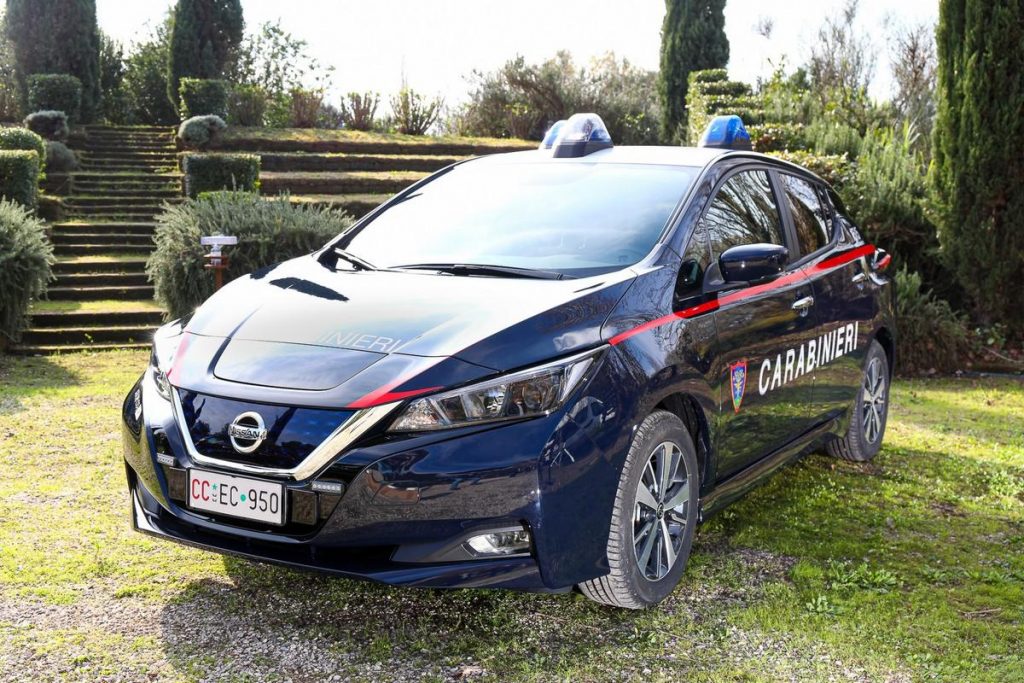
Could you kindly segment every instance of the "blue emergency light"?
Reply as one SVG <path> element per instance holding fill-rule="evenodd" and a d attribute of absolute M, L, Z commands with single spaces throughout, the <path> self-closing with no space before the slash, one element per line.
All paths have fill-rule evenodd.
<path fill-rule="evenodd" d="M 553 158 L 570 158 L 581 157 L 603 149 L 607 149 L 613 146 L 612 139 L 603 121 L 599 115 L 592 113 L 578 113 L 563 122 L 556 123 L 546 135 L 541 147 L 545 149 L 551 148 Z M 548 145 L 548 138 L 553 136 L 553 141 Z"/>
<path fill-rule="evenodd" d="M 552 149 L 554 143 L 557 138 L 560 131 L 566 123 L 564 119 L 556 122 L 548 129 L 539 147 L 540 150 Z"/>
<path fill-rule="evenodd" d="M 740 117 L 735 115 L 728 115 L 714 117 L 705 130 L 697 147 L 736 150 L 752 150 L 750 137 Z"/>

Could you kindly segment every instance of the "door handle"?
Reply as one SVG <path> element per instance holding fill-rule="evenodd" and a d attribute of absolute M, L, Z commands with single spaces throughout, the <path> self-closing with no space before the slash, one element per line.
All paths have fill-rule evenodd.
<path fill-rule="evenodd" d="M 814 296 L 808 296 L 798 300 L 792 304 L 792 310 L 804 311 L 808 310 L 810 307 L 814 305 Z"/>
<path fill-rule="evenodd" d="M 855 284 L 859 284 L 863 282 L 867 279 L 867 275 L 863 272 L 860 272 L 852 277 L 851 282 Z"/>

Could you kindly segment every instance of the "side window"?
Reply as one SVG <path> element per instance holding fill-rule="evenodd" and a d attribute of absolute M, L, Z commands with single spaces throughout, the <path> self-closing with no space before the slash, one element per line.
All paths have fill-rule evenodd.
<path fill-rule="evenodd" d="M 792 217 L 801 254 L 806 255 L 817 251 L 827 245 L 830 241 L 829 223 L 826 211 L 813 184 L 796 176 L 780 173 L 785 197 Z"/>
<path fill-rule="evenodd" d="M 768 173 L 764 171 L 746 171 L 735 174 L 723 184 L 714 198 L 703 220 L 707 231 L 713 259 L 717 259 L 723 252 L 732 247 L 745 244 L 766 243 L 785 245 L 780 215 L 771 187 Z"/>

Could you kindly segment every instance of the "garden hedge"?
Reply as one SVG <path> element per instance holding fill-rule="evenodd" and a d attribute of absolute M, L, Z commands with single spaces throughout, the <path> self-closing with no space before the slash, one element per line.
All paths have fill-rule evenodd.
<path fill-rule="evenodd" d="M 65 113 L 69 122 L 74 123 L 78 121 L 81 109 L 82 93 L 82 85 L 78 78 L 65 74 L 36 74 L 28 77 L 28 111 L 60 111 Z"/>
<path fill-rule="evenodd" d="M 39 176 L 41 177 L 44 169 L 47 150 L 45 141 L 40 136 L 25 128 L 0 128 L 0 150 L 14 150 L 33 151 L 37 154 L 39 165 Z"/>
<path fill-rule="evenodd" d="M 51 266 L 55 262 L 52 244 L 46 239 L 44 224 L 32 215 L 27 208 L 11 201 L 1 200 L 0 205 L 0 336 L 16 342 L 27 325 L 26 314 L 31 303 L 44 292 L 47 284 L 52 278 Z M 31 158 L 34 152 L 0 152 L 0 165 L 13 154 Z"/>
<path fill-rule="evenodd" d="M 228 115 L 228 100 L 229 86 L 225 81 L 213 79 L 182 78 L 179 85 L 180 113 L 183 120 L 198 116 L 213 115 L 225 119 Z"/>
<path fill-rule="evenodd" d="M 30 209 L 34 209 L 37 203 L 40 158 L 37 152 L 28 150 L 0 150 L 0 197 L 10 200 Z"/>
<path fill-rule="evenodd" d="M 257 193 L 259 191 L 260 157 L 252 154 L 185 154 L 182 161 L 186 196 L 194 198 L 205 192 L 228 190 Z"/>
<path fill-rule="evenodd" d="M 63 111 L 51 110 L 33 112 L 24 119 L 24 126 L 33 132 L 47 140 L 62 142 L 66 140 L 69 134 L 69 127 L 67 115 Z"/>
<path fill-rule="evenodd" d="M 204 115 L 190 118 L 181 123 L 178 130 L 177 139 L 181 147 L 188 149 L 204 149 L 214 142 L 228 126 L 221 117 L 214 115 Z"/>

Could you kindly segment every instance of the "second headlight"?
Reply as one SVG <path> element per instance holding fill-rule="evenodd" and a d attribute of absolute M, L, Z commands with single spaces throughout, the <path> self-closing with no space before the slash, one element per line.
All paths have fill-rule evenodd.
<path fill-rule="evenodd" d="M 603 348 L 459 389 L 416 400 L 410 403 L 391 427 L 389 431 L 402 432 L 436 430 L 506 420 L 512 420 L 545 415 L 561 407 L 594 366 Z"/>

